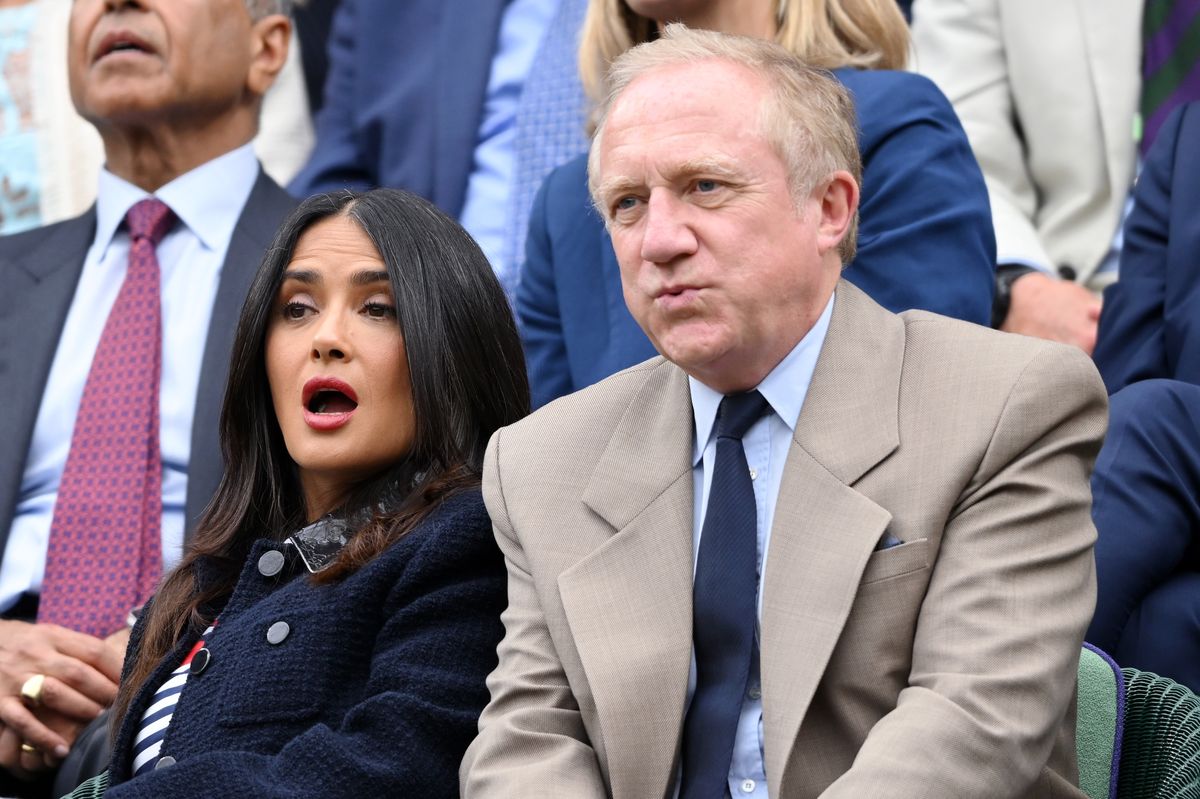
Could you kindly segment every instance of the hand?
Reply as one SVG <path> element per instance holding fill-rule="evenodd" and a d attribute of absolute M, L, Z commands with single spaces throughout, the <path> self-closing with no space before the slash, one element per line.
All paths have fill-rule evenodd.
<path fill-rule="evenodd" d="M 123 654 L 118 646 L 90 636 L 53 625 L 0 620 L 0 724 L 4 725 L 0 738 L 0 767 L 26 774 L 36 770 L 38 756 L 44 768 L 65 756 L 79 731 L 115 699 Z M 34 674 L 45 674 L 40 707 L 28 708 L 20 696 L 21 685 Z M 35 756 L 20 750 L 20 743 L 28 743 L 46 755 Z"/>
<path fill-rule="evenodd" d="M 6 771 L 19 779 L 26 780 L 32 779 L 40 772 L 56 768 L 61 764 L 65 750 L 28 752 L 22 749 L 22 744 L 27 743 L 17 731 L 9 727 L 0 726 L 0 764 Z M 40 720 L 65 740 L 74 741 L 85 725 L 43 708 L 37 715 Z"/>
<path fill-rule="evenodd" d="M 1032 272 L 1018 278 L 1012 283 L 1010 310 L 1000 330 L 1028 335 L 1075 345 L 1091 355 L 1095 346 L 1101 303 L 1090 291 L 1074 282 L 1056 279 L 1039 272 Z"/>

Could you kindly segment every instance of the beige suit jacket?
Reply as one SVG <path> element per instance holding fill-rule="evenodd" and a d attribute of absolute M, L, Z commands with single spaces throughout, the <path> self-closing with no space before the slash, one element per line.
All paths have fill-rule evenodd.
<path fill-rule="evenodd" d="M 1075 787 L 1073 692 L 1080 646 L 1095 600 L 1089 475 L 1105 429 L 1107 396 L 1091 362 L 1073 347 L 993 331 L 923 312 L 893 315 L 843 281 L 785 468 L 768 553 L 761 613 L 761 665 L 766 773 L 771 797 L 937 797 L 1082 796 Z M 676 772 L 692 643 L 693 419 L 686 376 L 659 357 L 554 403 L 493 436 L 485 463 L 484 494 L 509 570 L 509 600 L 498 669 L 488 678 L 492 698 L 460 771 L 463 796 L 646 799 L 671 795 Z M 886 530 L 906 543 L 875 552 Z"/>
<path fill-rule="evenodd" d="M 916 54 L 915 68 L 935 81 L 954 105 L 982 168 L 989 189 L 1000 263 L 1014 260 L 1038 263 L 1052 269 L 1067 264 L 1076 270 L 1079 281 L 1088 281 L 1111 247 L 1135 175 L 1134 121 L 1140 90 L 1142 0 L 916 0 L 913 9 L 913 31 Z"/>

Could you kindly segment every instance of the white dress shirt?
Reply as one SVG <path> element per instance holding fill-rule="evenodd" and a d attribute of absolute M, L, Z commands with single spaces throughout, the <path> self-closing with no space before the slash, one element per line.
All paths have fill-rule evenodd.
<path fill-rule="evenodd" d="M 223 263 L 235 227 L 260 171 L 251 145 L 246 145 L 192 170 L 159 189 L 154 195 L 168 205 L 180 220 L 156 248 L 161 270 L 163 349 L 160 395 L 160 444 L 163 468 L 162 549 L 165 569 L 177 562 L 182 548 L 187 477 L 195 399 L 211 313 Z M 47 380 L 24 469 L 13 522 L 0 569 L 0 612 L 11 607 L 24 592 L 40 593 L 54 506 L 88 372 L 105 324 L 126 274 L 130 241 L 123 220 L 130 207 L 151 194 L 102 169 L 99 180 L 96 236 L 87 254 Z"/>
<path fill-rule="evenodd" d="M 817 321 L 805 336 L 756 388 L 768 402 L 771 410 L 749 428 L 741 440 L 751 475 L 756 504 L 758 587 L 755 636 L 758 640 L 763 582 L 774 513 L 787 458 L 794 436 L 794 432 L 830 322 L 835 298 L 831 297 Z M 753 662 L 738 725 L 728 779 L 731 796 L 764 799 L 768 797 L 763 744 L 762 703 L 758 662 Z M 715 418 L 724 395 L 689 377 L 696 435 L 693 452 L 694 507 L 693 562 L 695 568 L 716 458 Z M 695 653 L 693 648 L 687 693 L 688 706 L 695 691 L 696 677 Z"/>

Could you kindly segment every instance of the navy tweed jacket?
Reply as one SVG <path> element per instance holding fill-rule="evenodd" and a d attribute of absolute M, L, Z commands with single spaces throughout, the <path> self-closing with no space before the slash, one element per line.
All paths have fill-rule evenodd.
<path fill-rule="evenodd" d="M 505 568 L 478 488 L 451 497 L 414 530 L 349 578 L 332 585 L 314 586 L 294 548 L 265 539 L 256 542 L 209 643 L 210 664 L 186 683 L 161 750 L 175 762 L 130 779 L 132 741 L 151 696 L 199 637 L 183 639 L 139 691 L 119 730 L 110 769 L 114 784 L 105 795 L 111 799 L 166 797 L 352 797 L 391 796 L 456 797 L 458 763 L 476 731 L 477 718 L 488 699 L 485 678 L 496 665 L 496 647 L 503 633 L 500 615 L 506 604 Z M 285 552 L 285 568 L 272 578 L 262 575 L 257 562 L 269 549 Z M 267 629 L 283 620 L 291 630 L 278 645 L 267 641 Z M 129 645 L 136 652 L 140 625 Z"/>

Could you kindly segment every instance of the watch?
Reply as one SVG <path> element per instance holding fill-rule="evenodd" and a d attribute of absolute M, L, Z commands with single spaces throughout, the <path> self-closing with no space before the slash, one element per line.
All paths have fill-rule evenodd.
<path fill-rule="evenodd" d="M 1006 319 L 1010 310 L 1012 295 L 1012 284 L 1021 277 L 1032 272 L 1040 271 L 1032 267 L 1018 264 L 1001 264 L 996 267 L 995 286 L 995 291 L 992 308 L 991 327 L 998 330 Z"/>

